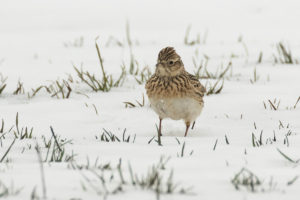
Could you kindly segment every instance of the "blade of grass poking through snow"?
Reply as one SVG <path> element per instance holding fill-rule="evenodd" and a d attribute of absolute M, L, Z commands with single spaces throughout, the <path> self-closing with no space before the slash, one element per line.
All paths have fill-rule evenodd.
<path fill-rule="evenodd" d="M 263 56 L 263 52 L 261 51 L 259 54 L 258 60 L 257 62 L 259 65 L 262 61 Z"/>
<path fill-rule="evenodd" d="M 218 139 L 216 139 L 213 149 L 213 151 L 215 151 L 218 141 Z"/>
<path fill-rule="evenodd" d="M 175 138 L 176 140 L 179 145 L 181 144 L 178 138 L 176 136 Z"/>
<path fill-rule="evenodd" d="M 285 159 L 286 159 L 291 162 L 295 164 L 298 164 L 299 160 L 299 159 L 295 161 L 295 160 L 292 159 L 281 151 L 278 147 L 277 150 Z"/>
<path fill-rule="evenodd" d="M 17 122 L 19 122 L 18 118 L 19 120 L 18 116 L 18 112 L 17 111 L 15 123 L 16 124 L 17 134 L 20 135 L 19 132 L 19 123 Z M 15 135 L 17 138 L 16 134 Z"/>
<path fill-rule="evenodd" d="M 104 70 L 103 61 L 101 56 L 99 47 L 97 43 L 97 41 L 99 37 L 97 37 L 95 41 L 95 45 L 96 47 L 97 53 L 99 60 L 100 65 L 103 77 L 103 84 L 104 88 L 107 88 L 107 82 L 108 84 L 107 76 Z"/>
<path fill-rule="evenodd" d="M 1 130 L 0 128 L 0 133 L 3 133 L 4 131 L 4 120 L 2 118 Z M 1 137 L 0 136 L 0 138 L 1 138 Z"/>
<path fill-rule="evenodd" d="M 133 172 L 130 162 L 128 162 L 128 167 L 131 179 L 132 184 L 133 186 L 136 185 L 136 184 Z"/>
<path fill-rule="evenodd" d="M 252 146 L 255 147 L 256 147 L 256 146 L 255 142 L 256 138 L 253 132 L 252 135 Z"/>
<path fill-rule="evenodd" d="M 224 77 L 224 76 L 231 67 L 232 66 L 232 62 L 229 62 L 227 66 L 224 71 L 220 74 L 218 78 L 220 79 Z"/>
<path fill-rule="evenodd" d="M 300 177 L 298 175 L 296 176 L 291 180 L 287 182 L 288 187 L 289 186 L 293 184 L 295 181 L 296 183 L 296 180 Z"/>
<path fill-rule="evenodd" d="M 268 102 L 269 102 L 271 107 L 275 110 L 277 110 L 277 109 L 273 103 L 272 104 L 271 100 L 268 100 Z"/>
<path fill-rule="evenodd" d="M 263 133 L 263 130 L 261 130 L 259 141 L 259 144 L 262 145 L 263 145 L 262 139 L 263 141 L 262 137 Z"/>
<path fill-rule="evenodd" d="M 125 184 L 125 180 L 124 179 L 122 170 L 121 166 L 122 162 L 122 160 L 120 157 L 119 162 L 118 166 L 117 166 L 120 178 L 122 184 Z"/>
<path fill-rule="evenodd" d="M 181 153 L 181 157 L 185 156 L 184 155 L 185 143 L 185 141 L 182 146 Z"/>
<path fill-rule="evenodd" d="M 225 135 L 225 141 L 228 146 L 230 144 L 226 134 Z"/>
<path fill-rule="evenodd" d="M 297 105 L 300 100 L 300 96 L 299 96 L 293 108 L 296 109 Z"/>
<path fill-rule="evenodd" d="M 3 92 L 7 85 L 5 82 L 7 81 L 7 77 L 4 77 L 0 72 L 0 94 Z"/>
<path fill-rule="evenodd" d="M 50 129 L 55 142 L 57 146 L 60 151 L 61 153 L 62 151 L 62 150 L 58 142 L 53 129 L 51 125 L 50 128 Z"/>
<path fill-rule="evenodd" d="M 15 138 L 7 150 L 2 157 L 0 161 L 1 164 L 10 151 L 15 142 L 16 138 Z"/>
<path fill-rule="evenodd" d="M 154 135 L 148 142 L 149 145 L 153 140 L 155 137 Z"/>
<path fill-rule="evenodd" d="M 96 113 L 96 115 L 98 115 L 98 111 L 95 105 L 96 104 L 92 104 L 93 107 Z"/>
<path fill-rule="evenodd" d="M 130 107 L 128 108 L 133 108 L 137 106 L 130 102 L 122 102 L 125 104 L 125 108 Z"/>
<path fill-rule="evenodd" d="M 40 166 L 41 180 L 42 184 L 43 198 L 43 199 L 47 199 L 47 194 L 46 187 L 45 176 L 43 164 L 42 157 L 40 152 L 40 148 L 37 142 L 36 143 L 35 149 L 37 153 L 38 159 Z"/>
<path fill-rule="evenodd" d="M 98 195 L 102 195 L 102 191 L 99 190 L 97 186 L 93 184 L 91 180 L 79 169 L 77 167 L 77 170 L 84 179 L 88 184 Z"/>
<path fill-rule="evenodd" d="M 0 89 L 0 94 L 3 92 L 6 87 L 6 84 L 5 84 L 1 86 Z"/>

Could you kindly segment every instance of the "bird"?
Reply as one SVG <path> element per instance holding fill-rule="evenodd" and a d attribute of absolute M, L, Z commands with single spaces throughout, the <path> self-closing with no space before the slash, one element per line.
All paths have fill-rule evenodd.
<path fill-rule="evenodd" d="M 155 72 L 147 81 L 145 85 L 146 93 L 148 97 L 151 107 L 159 117 L 159 122 L 158 133 L 161 137 L 162 121 L 163 119 L 168 118 L 175 120 L 182 120 L 185 122 L 186 128 L 184 136 L 186 137 L 191 123 L 193 123 L 192 129 L 196 119 L 200 114 L 204 106 L 203 98 L 206 92 L 205 88 L 196 76 L 191 74 L 186 71 L 180 56 L 178 55 L 173 47 L 165 47 L 159 52 Z"/>

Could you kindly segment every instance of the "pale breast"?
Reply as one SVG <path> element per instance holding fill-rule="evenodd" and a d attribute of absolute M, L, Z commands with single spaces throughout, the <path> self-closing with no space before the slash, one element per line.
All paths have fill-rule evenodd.
<path fill-rule="evenodd" d="M 161 117 L 159 118 L 170 118 L 174 120 L 178 120 L 182 119 L 187 122 L 192 122 L 199 116 L 201 112 L 203 107 L 203 103 L 199 103 L 199 102 L 192 98 L 184 97 L 180 97 L 176 98 L 151 98 L 149 99 L 151 104 L 151 106 L 156 113 Z"/>

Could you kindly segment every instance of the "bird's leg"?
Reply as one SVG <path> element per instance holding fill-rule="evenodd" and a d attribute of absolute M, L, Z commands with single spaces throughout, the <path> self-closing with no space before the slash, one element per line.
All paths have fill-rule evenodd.
<path fill-rule="evenodd" d="M 157 141 L 159 146 L 162 146 L 161 141 L 161 135 L 162 137 L 161 130 L 161 126 L 162 120 L 163 119 L 159 118 L 160 122 L 159 121 L 158 135 L 158 141 Z"/>
<path fill-rule="evenodd" d="M 162 121 L 162 118 L 159 118 L 159 125 L 158 132 L 159 136 L 162 136 L 161 130 L 162 126 L 161 128 Z"/>
<path fill-rule="evenodd" d="M 186 122 L 186 126 L 185 137 L 187 136 L 188 130 L 190 126 L 190 122 Z"/>
<path fill-rule="evenodd" d="M 195 123 L 195 121 L 194 121 L 192 126 L 191 129 L 193 130 Z"/>

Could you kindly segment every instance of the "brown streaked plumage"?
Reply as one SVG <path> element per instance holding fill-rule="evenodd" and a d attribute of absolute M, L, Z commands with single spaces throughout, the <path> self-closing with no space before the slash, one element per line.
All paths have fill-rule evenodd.
<path fill-rule="evenodd" d="M 184 119 L 186 125 L 185 137 L 186 136 L 191 123 L 194 122 L 201 112 L 204 104 L 203 97 L 206 91 L 197 78 L 197 77 L 185 71 L 185 69 L 182 60 L 173 47 L 166 47 L 159 52 L 155 73 L 147 82 L 145 87 L 152 108 L 159 116 L 160 121 L 159 128 L 159 134 L 161 134 L 161 121 L 165 118 L 170 118 L 176 120 Z"/>

